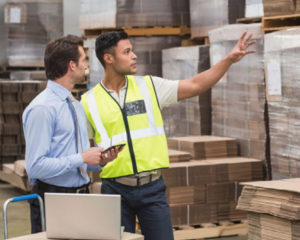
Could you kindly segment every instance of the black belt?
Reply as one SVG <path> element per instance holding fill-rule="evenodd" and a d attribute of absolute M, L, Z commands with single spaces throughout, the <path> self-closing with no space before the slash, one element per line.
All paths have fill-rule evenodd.
<path fill-rule="evenodd" d="M 43 182 L 39 180 L 37 180 L 36 184 L 39 190 L 43 191 L 44 192 L 50 192 L 67 193 L 89 193 L 89 183 L 81 186 L 79 187 L 66 187 L 53 185 Z"/>

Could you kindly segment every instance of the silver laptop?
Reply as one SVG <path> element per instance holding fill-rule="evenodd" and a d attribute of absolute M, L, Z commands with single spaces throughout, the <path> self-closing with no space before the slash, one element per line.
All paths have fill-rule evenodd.
<path fill-rule="evenodd" d="M 119 195 L 91 194 L 78 194 L 56 193 L 45 193 L 45 206 L 46 228 L 47 238 L 54 238 L 77 239 L 94 239 L 117 240 L 121 240 L 121 199 Z"/>

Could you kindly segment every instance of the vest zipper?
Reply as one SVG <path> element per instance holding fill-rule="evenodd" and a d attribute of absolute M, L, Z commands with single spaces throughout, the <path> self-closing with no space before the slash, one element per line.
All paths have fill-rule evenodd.
<path fill-rule="evenodd" d="M 137 168 L 135 156 L 133 149 L 132 141 L 130 131 L 128 122 L 127 117 L 125 105 L 126 103 L 126 99 L 129 82 L 127 76 L 125 76 L 127 80 L 127 86 L 124 98 L 123 110 L 120 105 L 111 95 L 102 84 L 101 82 L 99 83 L 100 85 L 107 93 L 117 104 L 119 107 L 121 111 L 125 126 L 127 135 L 127 141 L 130 154 L 132 163 L 133 170 L 134 174 L 136 174 L 138 173 Z"/>
<path fill-rule="evenodd" d="M 130 132 L 127 118 L 125 105 L 124 104 L 124 109 L 121 109 L 122 114 L 126 130 L 127 134 L 127 140 L 130 154 L 132 162 L 132 163 L 134 174 L 136 174 L 138 173 L 136 163 L 135 155 L 133 149 L 132 141 Z"/>

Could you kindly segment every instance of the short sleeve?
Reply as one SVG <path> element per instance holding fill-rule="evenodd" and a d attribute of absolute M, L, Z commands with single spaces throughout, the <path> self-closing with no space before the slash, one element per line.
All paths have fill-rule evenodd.
<path fill-rule="evenodd" d="M 159 104 L 161 108 L 163 108 L 169 106 L 170 104 L 174 104 L 178 102 L 178 88 L 179 80 L 170 80 L 158 77 L 154 77 L 153 75 L 152 79 L 156 92 Z"/>

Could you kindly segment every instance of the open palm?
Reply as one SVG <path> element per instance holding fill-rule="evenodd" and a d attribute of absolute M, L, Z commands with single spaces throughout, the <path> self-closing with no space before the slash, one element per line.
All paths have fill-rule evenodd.
<path fill-rule="evenodd" d="M 244 56 L 248 54 L 254 53 L 257 51 L 253 50 L 247 50 L 249 46 L 250 46 L 256 43 L 256 40 L 251 40 L 251 38 L 253 34 L 251 32 L 247 37 L 247 31 L 245 31 L 239 39 L 237 43 L 229 54 L 229 56 L 230 60 L 234 63 L 240 61 Z"/>

